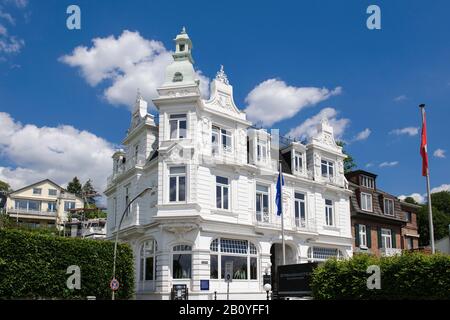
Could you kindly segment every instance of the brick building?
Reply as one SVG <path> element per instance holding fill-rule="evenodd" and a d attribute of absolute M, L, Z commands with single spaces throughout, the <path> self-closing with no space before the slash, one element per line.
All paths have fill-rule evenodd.
<path fill-rule="evenodd" d="M 354 250 L 355 253 L 364 253 L 373 254 L 379 256 L 389 256 L 401 253 L 402 250 L 418 248 L 417 211 L 421 207 L 401 201 L 395 196 L 385 192 L 377 188 L 376 181 L 377 175 L 363 170 L 358 170 L 353 172 L 346 174 L 350 189 L 354 192 L 350 199 L 352 233 Z"/>

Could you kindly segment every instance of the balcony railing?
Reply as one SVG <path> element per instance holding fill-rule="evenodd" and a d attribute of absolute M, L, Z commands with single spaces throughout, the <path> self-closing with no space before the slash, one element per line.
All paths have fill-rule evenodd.
<path fill-rule="evenodd" d="M 301 231 L 310 232 L 316 232 L 316 224 L 314 219 L 287 219 L 283 221 L 286 230 L 295 230 L 301 232 Z M 281 216 L 277 216 L 276 214 L 271 214 L 268 212 L 256 212 L 254 216 L 254 223 L 260 227 L 277 228 L 281 228 Z"/>
<path fill-rule="evenodd" d="M 115 179 L 124 173 L 136 167 L 137 166 L 142 167 L 146 164 L 146 160 L 145 155 L 141 154 L 136 157 L 132 157 L 132 158 L 126 160 L 126 162 L 117 166 L 116 170 L 112 175 L 107 178 L 107 185 L 110 185 L 113 181 Z"/>
<path fill-rule="evenodd" d="M 402 250 L 398 248 L 381 248 L 380 251 L 382 256 L 387 256 L 387 257 L 391 256 L 400 255 L 402 252 Z"/>
<path fill-rule="evenodd" d="M 9 208 L 8 210 L 7 208 L 7 213 L 11 215 L 17 214 L 22 215 L 34 215 L 41 216 L 56 217 L 56 212 L 49 211 L 29 210 L 25 209 Z"/>

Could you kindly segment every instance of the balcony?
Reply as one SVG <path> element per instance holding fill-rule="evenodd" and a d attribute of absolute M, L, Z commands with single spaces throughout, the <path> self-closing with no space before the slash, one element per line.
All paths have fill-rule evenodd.
<path fill-rule="evenodd" d="M 402 251 L 401 249 L 395 248 L 383 248 L 379 250 L 382 256 L 388 257 L 392 256 L 401 255 Z"/>
<path fill-rule="evenodd" d="M 7 208 L 7 213 L 12 217 L 18 216 L 21 217 L 38 217 L 50 219 L 56 219 L 57 213 L 55 212 L 44 211 L 32 210 L 23 209 L 9 208 L 8 210 Z"/>
<path fill-rule="evenodd" d="M 285 230 L 291 230 L 299 232 L 316 232 L 317 228 L 314 219 L 292 219 L 294 220 L 285 218 L 284 222 L 284 226 Z M 281 229 L 281 217 L 274 214 L 270 214 L 267 212 L 257 212 L 254 216 L 254 223 L 257 227 L 267 228 Z"/>
<path fill-rule="evenodd" d="M 136 157 L 133 157 L 125 162 L 117 166 L 116 170 L 112 175 L 107 178 L 107 184 L 108 186 L 112 184 L 114 180 L 123 174 L 134 168 L 138 167 L 142 167 L 146 164 L 146 160 L 145 155 L 141 154 Z"/>

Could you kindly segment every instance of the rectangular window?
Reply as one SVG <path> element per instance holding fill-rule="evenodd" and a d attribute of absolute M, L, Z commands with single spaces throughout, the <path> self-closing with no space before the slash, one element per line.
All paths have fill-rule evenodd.
<path fill-rule="evenodd" d="M 216 176 L 216 207 L 219 209 L 228 210 L 229 208 L 229 190 L 230 188 L 229 183 L 229 179 L 225 177 Z"/>
<path fill-rule="evenodd" d="M 392 248 L 392 233 L 390 229 L 383 229 L 382 227 L 381 232 L 382 248 Z"/>
<path fill-rule="evenodd" d="M 169 171 L 170 171 L 169 178 L 169 188 L 170 186 L 169 195 L 169 202 L 181 202 L 186 200 L 186 167 L 182 166 L 176 167 L 171 167 Z"/>
<path fill-rule="evenodd" d="M 47 211 L 50 212 L 56 212 L 56 202 L 48 202 L 48 204 Z"/>
<path fill-rule="evenodd" d="M 139 149 L 139 145 L 137 145 L 139 144 L 135 145 L 134 152 L 134 157 L 136 163 L 138 161 Z"/>
<path fill-rule="evenodd" d="M 51 196 L 57 196 L 57 190 L 55 189 L 49 189 L 48 191 L 48 195 Z"/>
<path fill-rule="evenodd" d="M 332 200 L 325 199 L 325 211 L 326 225 L 328 226 L 332 226 L 334 225 L 333 212 L 333 204 Z"/>
<path fill-rule="evenodd" d="M 334 176 L 334 163 L 330 161 L 325 160 L 321 160 L 321 172 L 323 177 L 325 177 L 329 178 Z"/>
<path fill-rule="evenodd" d="M 256 185 L 256 220 L 260 222 L 262 221 L 265 222 L 269 222 L 269 194 L 268 187 L 266 186 L 260 185 Z"/>
<path fill-rule="evenodd" d="M 361 247 L 367 247 L 367 230 L 365 225 L 360 224 L 359 227 L 359 243 Z"/>
<path fill-rule="evenodd" d="M 219 154 L 220 138 L 220 128 L 213 126 L 212 129 L 212 141 L 211 139 L 212 147 L 212 155 Z"/>
<path fill-rule="evenodd" d="M 412 222 L 412 213 L 410 212 L 406 212 L 406 216 L 407 222 Z"/>
<path fill-rule="evenodd" d="M 15 200 L 15 209 L 26 210 L 28 210 L 28 201 L 24 200 Z"/>
<path fill-rule="evenodd" d="M 268 154 L 267 141 L 258 138 L 257 141 L 257 161 L 262 162 L 267 162 L 268 158 Z"/>
<path fill-rule="evenodd" d="M 65 201 L 64 204 L 64 210 L 65 212 L 69 212 L 71 209 L 75 209 L 75 202 L 73 201 Z"/>
<path fill-rule="evenodd" d="M 295 223 L 297 227 L 305 228 L 306 226 L 306 213 L 305 196 L 304 194 L 295 192 Z"/>
<path fill-rule="evenodd" d="M 26 210 L 33 211 L 40 211 L 41 209 L 41 202 L 39 201 L 35 201 L 29 200 L 27 201 L 28 205 L 28 209 Z"/>
<path fill-rule="evenodd" d="M 413 245 L 413 238 L 411 237 L 406 237 L 406 247 L 409 251 L 410 250 L 414 248 Z"/>
<path fill-rule="evenodd" d="M 232 150 L 232 136 L 231 131 L 224 129 L 222 129 L 217 126 L 212 126 L 212 135 L 211 139 L 212 145 L 212 153 L 213 155 L 218 154 L 222 151 L 227 152 L 231 152 Z"/>
<path fill-rule="evenodd" d="M 385 215 L 388 215 L 393 216 L 394 214 L 394 201 L 391 199 L 384 198 L 384 211 Z"/>
<path fill-rule="evenodd" d="M 211 255 L 210 258 L 210 279 L 218 279 L 218 256 L 216 255 Z"/>
<path fill-rule="evenodd" d="M 230 131 L 225 129 L 221 129 L 222 147 L 225 152 L 231 152 L 232 150 L 232 136 Z"/>
<path fill-rule="evenodd" d="M 128 207 L 128 206 L 130 199 L 129 190 L 130 186 L 126 186 L 125 189 L 125 207 L 127 208 L 126 213 L 126 215 L 127 217 L 130 212 L 130 207 Z"/>
<path fill-rule="evenodd" d="M 33 188 L 33 194 L 36 195 L 41 195 L 42 191 L 42 189 L 40 188 Z"/>
<path fill-rule="evenodd" d="M 373 211 L 372 202 L 372 195 L 367 193 L 361 193 L 361 209 L 365 211 Z"/>
<path fill-rule="evenodd" d="M 251 257 L 250 260 L 250 279 L 252 280 L 256 280 L 257 278 L 257 258 L 255 257 Z"/>
<path fill-rule="evenodd" d="M 221 258 L 221 279 L 224 279 L 225 273 L 225 264 L 228 260 L 233 262 L 233 279 L 240 280 L 248 279 L 248 267 L 247 269 L 248 262 L 248 258 L 246 257 L 232 256 L 228 256 L 222 255 Z"/>
<path fill-rule="evenodd" d="M 191 278 L 192 256 L 191 254 L 173 254 L 173 279 L 187 279 Z"/>
<path fill-rule="evenodd" d="M 294 165 L 293 163 L 294 172 L 299 173 L 303 172 L 303 160 L 302 153 L 300 153 L 296 151 L 294 151 Z"/>
<path fill-rule="evenodd" d="M 365 187 L 367 188 L 374 189 L 374 179 L 370 177 L 364 176 L 360 176 L 360 184 Z"/>
<path fill-rule="evenodd" d="M 169 124 L 170 128 L 170 138 L 173 139 L 182 139 L 187 137 L 187 121 L 186 114 L 174 114 L 170 116 Z"/>

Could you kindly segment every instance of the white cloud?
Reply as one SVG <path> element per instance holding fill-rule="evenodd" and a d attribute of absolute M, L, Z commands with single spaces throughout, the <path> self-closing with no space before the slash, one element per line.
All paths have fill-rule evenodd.
<path fill-rule="evenodd" d="M 12 163 L 15 167 L 0 167 L 0 179 L 9 182 L 13 188 L 18 188 L 45 178 L 49 178 L 64 186 L 76 175 L 83 181 L 91 178 L 99 191 L 103 191 L 106 183 L 106 179 L 110 172 L 111 157 L 114 146 L 105 140 L 87 131 L 81 131 L 71 126 L 63 125 L 56 127 L 38 127 L 31 124 L 24 125 L 14 120 L 8 113 L 0 113 L 0 155 Z"/>
<path fill-rule="evenodd" d="M 317 134 L 317 127 L 323 119 L 327 119 L 332 127 L 334 128 L 334 134 L 337 139 L 340 139 L 351 120 L 345 118 L 337 119 L 336 117 L 338 113 L 335 109 L 331 108 L 323 108 L 319 113 L 312 117 L 307 119 L 301 124 L 295 128 L 291 129 L 287 135 L 293 137 L 303 140 L 304 139 L 309 139 Z"/>
<path fill-rule="evenodd" d="M 379 165 L 380 169 L 382 167 L 393 167 L 398 165 L 399 163 L 399 161 L 394 161 L 390 162 L 383 162 L 380 164 Z"/>
<path fill-rule="evenodd" d="M 2 24 L 0 24 L 0 54 L 15 54 L 19 53 L 25 44 L 25 40 L 21 39 L 16 36 L 9 34 L 7 28 Z M 15 20 L 11 14 L 2 10 L 0 6 L 0 21 L 7 21 L 10 25 L 15 25 Z M 6 57 L 2 57 L 2 60 L 6 61 Z M 11 2 L 10 0 L 6 2 Z"/>
<path fill-rule="evenodd" d="M 419 128 L 417 127 L 404 127 L 406 128 L 396 129 L 393 130 L 389 133 L 392 134 L 398 135 L 402 135 L 406 134 L 410 136 L 414 136 L 418 134 L 419 130 Z"/>
<path fill-rule="evenodd" d="M 15 23 L 15 20 L 12 15 L 6 12 L 4 12 L 0 7 L 0 19 L 3 19 L 10 23 L 12 25 L 16 24 Z"/>
<path fill-rule="evenodd" d="M 22 9 L 23 8 L 27 7 L 28 3 L 28 0 L 6 0 L 3 2 L 7 3 L 11 3 L 15 5 L 17 7 Z"/>
<path fill-rule="evenodd" d="M 400 102 L 406 100 L 407 100 L 407 96 L 405 95 L 402 95 L 398 96 L 393 99 L 395 103 L 396 102 Z"/>
<path fill-rule="evenodd" d="M 425 201 L 425 197 L 422 195 L 418 193 L 413 193 L 409 195 L 401 195 L 398 197 L 399 199 L 404 201 L 407 197 L 411 197 L 418 203 L 424 203 Z"/>
<path fill-rule="evenodd" d="M 446 158 L 445 152 L 446 152 L 445 150 L 438 148 L 440 149 L 436 149 L 433 154 L 434 157 L 441 158 Z"/>
<path fill-rule="evenodd" d="M 365 129 L 357 134 L 354 138 L 353 141 L 360 141 L 365 140 L 370 136 L 371 132 L 372 131 L 368 128 Z"/>
<path fill-rule="evenodd" d="M 331 90 L 325 88 L 307 87 L 299 87 L 289 86 L 283 81 L 275 79 L 269 79 L 256 86 L 247 96 L 245 100 L 247 104 L 245 111 L 251 121 L 269 126 L 275 123 L 292 117 L 305 107 L 312 106 L 333 96 L 341 93 L 341 86 Z"/>
<path fill-rule="evenodd" d="M 409 195 L 402 195 L 398 197 L 399 199 L 403 200 L 407 197 L 410 197 L 414 198 L 415 201 L 422 204 L 426 202 L 426 197 L 427 197 L 426 193 L 422 194 L 417 193 L 413 193 Z M 431 193 L 437 193 L 443 191 L 449 191 L 450 193 L 450 184 L 442 184 L 442 185 L 431 189 Z"/>
<path fill-rule="evenodd" d="M 156 88 L 163 84 L 166 66 L 173 61 L 172 53 L 166 49 L 162 42 L 144 39 L 139 33 L 126 30 L 118 37 L 111 36 L 103 38 L 94 38 L 92 47 L 79 46 L 75 48 L 71 54 L 62 56 L 59 60 L 71 66 L 80 68 L 82 75 L 89 84 L 94 87 L 105 82 L 109 84 L 104 92 L 104 96 L 108 102 L 114 105 L 125 105 L 131 110 L 136 97 L 136 91 L 139 87 L 142 96 L 149 101 L 157 96 Z M 202 94 L 208 95 L 209 79 L 198 70 L 197 75 L 199 80 Z"/>
<path fill-rule="evenodd" d="M 368 163 L 364 166 L 367 168 L 369 168 L 373 166 L 374 164 L 370 162 L 371 163 Z"/>

